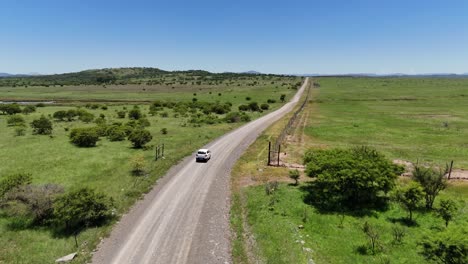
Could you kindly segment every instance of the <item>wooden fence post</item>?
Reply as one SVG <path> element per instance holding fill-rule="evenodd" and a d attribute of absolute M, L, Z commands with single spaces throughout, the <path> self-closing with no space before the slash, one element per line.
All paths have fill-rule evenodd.
<path fill-rule="evenodd" d="M 449 170 L 448 179 L 450 180 L 452 170 L 454 161 L 452 159 Z"/>
<path fill-rule="evenodd" d="M 277 162 L 277 166 L 280 166 L 280 145 L 278 145 L 278 154 L 277 158 L 278 156 Z"/>
<path fill-rule="evenodd" d="M 267 165 L 270 165 L 270 161 L 271 149 L 271 141 L 269 141 L 268 148 L 268 160 Z"/>

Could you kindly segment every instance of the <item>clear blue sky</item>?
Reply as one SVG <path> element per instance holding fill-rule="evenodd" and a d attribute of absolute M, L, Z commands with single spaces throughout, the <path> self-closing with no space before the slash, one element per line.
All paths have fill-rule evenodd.
<path fill-rule="evenodd" d="M 306 1 L 286 0 L 282 1 L 210 0 L 185 1 L 101 0 L 3 0 L 0 4 L 0 72 L 19 73 L 60 73 L 94 68 L 136 66 L 156 67 L 169 70 L 202 69 L 215 72 L 255 70 L 268 73 L 313 73 L 328 74 L 351 73 L 437 73 L 446 72 L 463 73 L 468 72 L 468 1 L 400 0 L 341 0 Z"/>

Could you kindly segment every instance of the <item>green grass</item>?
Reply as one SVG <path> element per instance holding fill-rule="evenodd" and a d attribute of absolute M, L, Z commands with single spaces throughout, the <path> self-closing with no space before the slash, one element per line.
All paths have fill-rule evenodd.
<path fill-rule="evenodd" d="M 311 116 L 310 125 L 305 131 L 315 142 L 325 144 L 331 147 L 346 147 L 354 145 L 371 145 L 393 159 L 403 159 L 415 162 L 417 160 L 438 165 L 442 165 L 454 159 L 454 166 L 458 168 L 468 168 L 468 146 L 465 140 L 468 136 L 468 79 L 402 78 L 320 78 L 317 80 L 321 86 L 319 95 L 314 101 L 319 110 Z"/>
<path fill-rule="evenodd" d="M 392 228 L 398 220 L 406 217 L 407 213 L 396 204 L 392 204 L 391 208 L 385 212 L 376 212 L 371 216 L 363 217 L 345 216 L 342 227 L 340 227 L 340 216 L 335 214 L 322 214 L 302 201 L 306 193 L 299 187 L 282 184 L 274 195 L 267 196 L 263 186 L 249 187 L 245 191 L 247 201 L 246 206 L 248 222 L 255 236 L 256 240 L 267 263 L 307 263 L 307 259 L 311 258 L 317 263 L 382 263 L 383 259 L 390 259 L 392 263 L 425 263 L 423 257 L 418 254 L 419 249 L 417 243 L 421 241 L 423 237 L 445 229 L 444 221 L 432 213 L 424 212 L 417 212 L 415 218 L 419 226 L 415 227 L 406 227 L 406 234 L 401 245 L 393 243 Z M 468 223 L 467 205 L 468 195 L 468 184 L 448 187 L 439 197 L 450 197 L 456 200 L 462 207 L 454 221 L 449 224 L 449 228 L 460 228 Z M 380 234 L 383 251 L 374 255 L 363 255 L 356 252 L 359 246 L 366 245 L 367 241 L 361 228 L 366 220 L 377 228 Z M 305 209 L 307 213 L 307 220 L 303 222 Z M 311 254 L 302 248 L 312 248 Z M 303 225 L 303 229 L 299 229 L 299 225 Z M 277 201 L 271 206 L 272 200 Z M 304 240 L 304 246 L 300 242 Z"/>
<path fill-rule="evenodd" d="M 207 143 L 240 125 L 224 123 L 197 127 L 187 124 L 186 118 L 175 118 L 171 109 L 165 109 L 169 114 L 168 118 L 148 115 L 149 105 L 140 104 L 140 108 L 152 124 L 148 129 L 154 137 L 148 150 L 132 148 L 129 141 L 111 142 L 103 137 L 94 148 L 79 148 L 71 144 L 68 137 L 69 131 L 75 127 L 93 126 L 95 124 L 85 124 L 79 121 L 67 122 L 53 121 L 54 130 L 52 136 L 33 135 L 29 123 L 43 114 L 47 116 L 59 110 L 67 110 L 75 107 L 67 105 L 55 105 L 37 109 L 35 113 L 25 116 L 28 125 L 25 136 L 14 136 L 15 128 L 6 126 L 7 115 L 0 115 L 0 178 L 15 173 L 32 173 L 33 184 L 55 183 L 63 186 L 67 190 L 88 186 L 114 198 L 117 214 L 121 215 L 127 211 L 130 206 L 154 185 L 157 179 L 165 174 L 169 168 Z M 51 263 L 57 258 L 76 251 L 80 252 L 75 263 L 85 263 L 89 260 L 90 254 L 101 238 L 110 233 L 111 225 L 88 229 L 78 235 L 79 248 L 75 247 L 74 237 L 57 236 L 47 227 L 28 226 L 27 219 L 13 218 L 0 210 L 0 263 Z M 26 89 L 39 89 L 37 93 L 17 90 L 19 99 L 34 98 L 54 100 L 62 96 L 80 101 L 120 99 L 130 101 L 149 101 L 154 100 L 192 101 L 193 92 L 190 87 L 178 92 L 168 90 L 149 91 L 147 95 L 134 96 L 136 92 L 130 88 L 120 94 L 111 89 L 95 91 L 89 86 L 78 87 L 90 92 L 57 87 L 31 88 Z M 278 102 L 271 105 L 271 109 L 263 113 L 248 113 L 254 119 L 280 107 L 279 97 L 283 92 L 288 98 L 296 91 L 285 86 L 254 87 L 246 88 L 238 86 L 223 90 L 221 97 L 213 91 L 211 95 L 208 90 L 196 93 L 199 101 L 216 101 L 233 103 L 232 111 L 236 111 L 239 104 L 248 103 L 245 98 L 250 97 L 261 104 L 270 98 L 275 98 Z M 124 108 L 131 109 L 133 105 L 121 103 L 108 104 L 108 109 L 87 110 L 95 115 L 104 114 L 109 123 L 116 122 L 127 122 L 128 118 L 118 120 L 116 112 Z M 131 175 L 130 161 L 133 156 L 142 154 L 146 159 L 148 176 L 137 178 Z M 154 162 L 154 145 L 165 144 L 165 158 Z M 168 134 L 164 135 L 160 132 L 162 128 L 167 128 Z M 0 98 L 4 98 L 0 91 Z"/>

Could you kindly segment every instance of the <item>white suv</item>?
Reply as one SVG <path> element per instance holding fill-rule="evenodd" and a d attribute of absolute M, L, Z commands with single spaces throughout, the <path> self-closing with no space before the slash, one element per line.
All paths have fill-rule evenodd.
<path fill-rule="evenodd" d="M 196 161 L 208 161 L 211 157 L 211 151 L 207 149 L 199 149 L 196 154 Z"/>

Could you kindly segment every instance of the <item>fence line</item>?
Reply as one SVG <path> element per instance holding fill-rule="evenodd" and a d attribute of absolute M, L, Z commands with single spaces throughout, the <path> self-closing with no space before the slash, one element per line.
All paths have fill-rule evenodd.
<path fill-rule="evenodd" d="M 274 165 L 279 166 L 280 164 L 280 155 L 281 145 L 283 142 L 287 134 L 290 134 L 294 128 L 294 125 L 297 118 L 300 113 L 304 108 L 308 101 L 310 93 L 311 83 L 308 84 L 306 99 L 305 97 L 305 99 L 299 108 L 295 111 L 293 115 L 289 120 L 287 124 L 283 129 L 279 136 L 278 136 L 274 142 L 273 147 L 270 141 L 269 144 L 269 149 L 268 164 L 266 165 Z M 276 164 L 272 164 L 274 160 L 276 160 Z M 314 85 L 315 87 L 315 83 L 313 83 Z"/>

